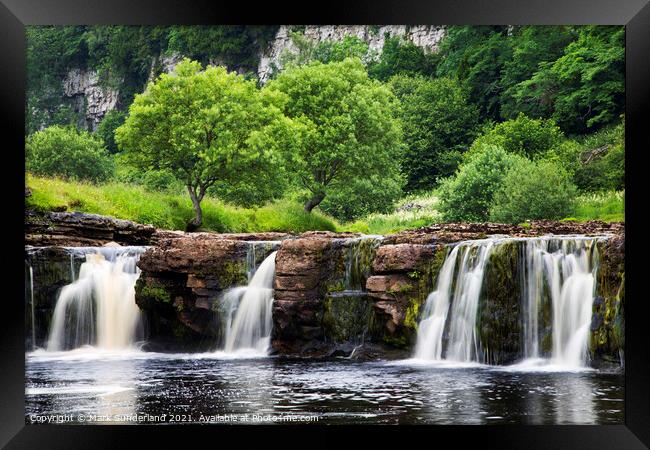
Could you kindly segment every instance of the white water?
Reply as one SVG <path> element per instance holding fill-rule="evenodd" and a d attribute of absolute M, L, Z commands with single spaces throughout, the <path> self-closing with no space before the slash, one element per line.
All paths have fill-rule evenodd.
<path fill-rule="evenodd" d="M 34 285 L 33 281 L 34 277 L 33 273 L 33 269 L 30 264 L 29 268 L 30 280 L 30 297 L 31 319 L 31 323 L 32 345 L 32 350 L 36 350 L 36 341 L 35 320 L 35 316 L 34 293 Z"/>
<path fill-rule="evenodd" d="M 135 283 L 140 273 L 136 263 L 143 248 L 128 247 L 119 249 L 98 248 L 94 249 L 84 249 L 86 261 L 81 265 L 78 279 L 62 289 L 58 297 L 54 311 L 47 346 L 47 351 L 62 351 L 89 345 L 104 349 L 131 349 L 141 334 L 141 313 L 135 302 Z"/>
<path fill-rule="evenodd" d="M 477 360 L 476 319 L 485 267 L 494 244 L 493 240 L 464 241 L 455 246 L 446 258 L 439 275 L 436 290 L 428 296 L 419 327 L 414 358 L 424 360 L 441 360 L 443 351 L 443 335 L 451 307 L 451 314 L 449 318 L 449 336 L 445 359 L 458 362 L 471 362 Z"/>
<path fill-rule="evenodd" d="M 443 333 L 447 330 L 448 337 L 444 361 L 469 362 L 478 362 L 478 349 L 476 333 L 476 316 L 481 294 L 484 274 L 491 250 L 502 243 L 514 240 L 523 241 L 519 268 L 522 285 L 521 302 L 524 311 L 522 324 L 524 361 L 515 366 L 523 370 L 539 370 L 543 367 L 553 370 L 574 370 L 584 368 L 587 362 L 587 351 L 598 258 L 596 239 L 580 237 L 545 237 L 525 239 L 514 238 L 508 239 L 499 238 L 459 243 L 447 256 L 439 274 L 436 290 L 428 296 L 419 326 L 414 358 L 420 360 L 439 361 L 443 359 Z M 542 303 L 546 297 L 550 298 L 552 317 L 552 348 L 550 359 L 540 358 L 540 333 L 539 320 Z"/>
<path fill-rule="evenodd" d="M 230 307 L 231 313 L 227 319 L 224 351 L 228 354 L 240 353 L 252 356 L 267 355 L 270 346 L 272 323 L 273 284 L 275 272 L 275 257 L 278 251 L 274 251 L 260 264 L 246 287 L 238 287 L 231 289 L 225 293 L 223 301 Z"/>
<path fill-rule="evenodd" d="M 422 360 L 442 360 L 442 340 L 444 328 L 449 310 L 451 289 L 458 251 L 460 247 L 455 246 L 445 260 L 438 276 L 438 280 L 436 290 L 430 293 L 426 301 L 422 316 L 423 318 L 419 324 L 418 333 L 414 357 Z"/>

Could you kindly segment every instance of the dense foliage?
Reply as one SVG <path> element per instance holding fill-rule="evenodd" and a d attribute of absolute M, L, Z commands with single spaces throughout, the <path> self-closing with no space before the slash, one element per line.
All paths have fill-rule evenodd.
<path fill-rule="evenodd" d="M 78 132 L 74 127 L 63 127 L 55 125 L 35 133 L 28 138 L 26 144 L 26 169 L 36 174 L 45 175 L 54 175 L 66 178 L 82 180 L 102 181 L 111 177 L 114 169 L 113 164 L 101 140 L 96 138 L 85 131 Z"/>
<path fill-rule="evenodd" d="M 440 208 L 446 221 L 469 221 L 476 222 L 488 220 L 493 199 L 495 194 L 501 187 L 503 180 L 510 168 L 523 159 L 523 157 L 507 152 L 502 147 L 488 145 L 470 156 L 459 168 L 455 175 L 443 181 L 440 189 L 441 201 Z"/>
<path fill-rule="evenodd" d="M 561 219 L 572 215 L 574 211 L 574 202 L 576 189 L 566 171 L 560 166 L 550 161 L 541 161 L 535 162 L 525 159 L 520 159 L 509 170 L 495 194 L 490 209 L 490 220 L 497 222 L 518 223 L 528 220 L 547 219 Z"/>
<path fill-rule="evenodd" d="M 363 194 L 364 186 L 356 180 L 379 176 L 386 181 L 375 188 L 384 187 L 398 193 L 400 175 L 398 162 L 401 156 L 401 129 L 394 115 L 396 99 L 389 89 L 378 82 L 370 79 L 360 60 L 349 57 L 343 61 L 324 64 L 316 61 L 302 66 L 290 66 L 264 88 L 264 92 L 281 93 L 289 98 L 284 105 L 284 113 L 295 122 L 294 137 L 296 145 L 282 148 L 288 172 L 294 174 L 299 187 L 307 191 L 306 211 L 310 211 L 324 200 L 331 191 L 349 191 L 358 186 Z"/>
<path fill-rule="evenodd" d="M 620 217 L 625 174 L 624 112 L 624 28 L 619 26 L 448 26 L 436 52 L 430 52 L 401 37 L 385 35 L 381 52 L 356 35 L 341 40 L 316 42 L 307 37 L 302 26 L 291 26 L 292 50 L 284 53 L 265 87 L 256 81 L 258 58 L 276 34 L 278 26 L 221 26 L 27 26 L 27 101 L 26 105 L 27 169 L 37 174 L 105 182 L 112 177 L 119 182 L 138 185 L 153 195 L 188 195 L 195 198 L 195 227 L 200 219 L 203 196 L 248 208 L 264 208 L 281 198 L 310 212 L 314 207 L 342 221 L 361 223 L 359 230 L 425 225 L 436 220 L 525 220 L 537 217 Z M 116 108 L 104 115 L 92 135 L 82 96 L 64 97 L 61 83 L 71 69 L 97 71 L 100 86 L 119 91 Z M 406 219 L 395 209 L 405 194 L 436 198 L 436 212 Z M 195 61 L 180 63 L 174 75 L 161 75 L 180 59 L 179 54 Z M 584 199 L 585 211 L 570 206 L 575 198 Z M 377 38 L 380 28 L 372 26 L 368 32 Z"/>
<path fill-rule="evenodd" d="M 515 119 L 496 124 L 473 142 L 471 151 L 479 149 L 488 144 L 500 146 L 508 152 L 517 154 L 531 158 L 542 156 L 561 145 L 565 137 L 559 128 L 551 120 L 537 119 L 530 119 L 522 113 Z"/>
<path fill-rule="evenodd" d="M 395 76 L 390 81 L 390 86 L 401 102 L 400 116 L 404 126 L 404 139 L 407 146 L 402 167 L 408 178 L 406 187 L 407 191 L 425 190 L 434 187 L 439 179 L 453 174 L 460 160 L 461 154 L 468 148 L 476 134 L 478 126 L 478 115 L 476 107 L 469 103 L 464 89 L 454 80 L 445 78 L 431 79 L 420 77 Z"/>

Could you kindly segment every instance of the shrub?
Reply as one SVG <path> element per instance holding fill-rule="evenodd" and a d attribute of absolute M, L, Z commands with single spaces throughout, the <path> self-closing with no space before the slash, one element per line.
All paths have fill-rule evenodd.
<path fill-rule="evenodd" d="M 490 219 L 493 221 L 509 223 L 519 223 L 527 220 L 548 219 L 561 219 L 570 215 L 574 212 L 575 205 L 576 189 L 570 178 L 569 174 L 560 166 L 554 162 L 541 160 L 537 162 L 522 159 L 513 165 L 503 179 L 502 184 L 495 194 L 490 210 Z"/>
<path fill-rule="evenodd" d="M 356 179 L 349 182 L 338 184 L 319 206 L 322 211 L 340 221 L 350 221 L 372 213 L 387 213 L 393 210 L 394 203 L 402 194 L 400 178 L 391 178 L 375 174 L 364 179 Z"/>
<path fill-rule="evenodd" d="M 605 128 L 588 136 L 580 143 L 582 152 L 582 159 L 584 163 L 580 164 L 574 175 L 574 181 L 581 191 L 597 191 L 620 190 L 625 188 L 625 155 L 624 122 L 616 126 Z"/>
<path fill-rule="evenodd" d="M 104 181 L 110 178 L 114 172 L 114 165 L 101 140 L 84 131 L 78 131 L 72 127 L 52 126 L 29 136 L 26 143 L 26 164 L 27 170 L 35 174 L 48 175 L 56 175 L 66 178 L 96 181 Z"/>
<path fill-rule="evenodd" d="M 517 154 L 531 158 L 535 158 L 543 155 L 561 144 L 564 139 L 562 131 L 557 127 L 553 121 L 540 119 L 531 119 L 520 112 L 517 118 L 500 123 L 475 140 L 469 152 L 476 151 L 487 144 L 500 146 L 508 152 Z"/>
<path fill-rule="evenodd" d="M 483 221 L 488 219 L 494 193 L 498 190 L 505 175 L 512 166 L 525 158 L 508 152 L 499 146 L 487 145 L 470 156 L 459 168 L 455 175 L 443 181 L 439 190 L 440 198 L 440 209 L 446 221 Z"/>

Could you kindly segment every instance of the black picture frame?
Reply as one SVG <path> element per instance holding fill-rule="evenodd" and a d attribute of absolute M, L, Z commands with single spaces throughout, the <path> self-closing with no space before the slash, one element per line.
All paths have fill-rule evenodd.
<path fill-rule="evenodd" d="M 644 136 L 650 122 L 650 5 L 647 0 L 535 0 L 524 2 L 513 0 L 375 1 L 325 2 L 308 10 L 305 5 L 269 3 L 160 0 L 127 1 L 77 0 L 0 0 L 0 103 L 4 165 L 1 177 L 5 184 L 3 203 L 5 234 L 6 289 L 0 314 L 1 351 L 0 368 L 0 444 L 9 448 L 121 448 L 139 441 L 150 448 L 163 444 L 191 445 L 197 435 L 205 436 L 212 445 L 226 445 L 226 435 L 262 438 L 269 443 L 301 445 L 306 447 L 338 445 L 340 432 L 359 438 L 346 443 L 368 446 L 373 439 L 382 444 L 398 430 L 411 446 L 416 439 L 436 445 L 451 441 L 455 447 L 474 440 L 480 448 L 636 449 L 650 447 L 650 332 L 647 297 L 643 284 L 648 264 L 644 262 L 644 181 L 646 166 L 642 158 L 649 147 Z M 327 427 L 327 435 L 318 432 L 318 437 L 297 437 L 296 432 L 313 434 L 314 427 L 286 430 L 281 426 L 250 428 L 189 425 L 175 426 L 101 426 L 25 425 L 24 408 L 24 326 L 23 277 L 19 256 L 24 253 L 24 243 L 18 238 L 23 221 L 25 79 L 25 25 L 108 24 L 150 25 L 163 24 L 262 24 L 602 24 L 626 26 L 626 198 L 628 204 L 626 222 L 626 263 L 627 280 L 625 378 L 625 424 L 596 426 L 449 426 L 375 427 L 361 432 L 338 426 Z"/>

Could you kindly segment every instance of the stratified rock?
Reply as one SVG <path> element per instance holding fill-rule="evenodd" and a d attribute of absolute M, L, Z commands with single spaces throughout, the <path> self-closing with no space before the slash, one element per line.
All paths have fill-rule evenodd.
<path fill-rule="evenodd" d="M 423 25 L 406 26 L 402 25 L 386 25 L 382 26 L 362 25 L 306 25 L 304 29 L 303 36 L 308 40 L 316 44 L 326 41 L 341 41 L 347 36 L 357 37 L 368 44 L 370 50 L 378 57 L 381 53 L 387 35 L 393 37 L 400 37 L 422 48 L 427 52 L 437 52 L 439 43 L 445 32 L 443 26 Z M 261 83 L 265 83 L 272 76 L 274 68 L 282 69 L 282 56 L 286 53 L 295 54 L 299 52 L 291 37 L 292 26 L 284 25 L 279 28 L 274 39 L 260 58 L 258 69 L 258 76 Z"/>
<path fill-rule="evenodd" d="M 25 245 L 42 246 L 102 246 L 112 241 L 124 245 L 148 245 L 155 230 L 154 226 L 138 224 L 133 222 L 100 215 L 75 212 L 53 212 L 41 213 L 33 211 L 25 211 Z"/>

